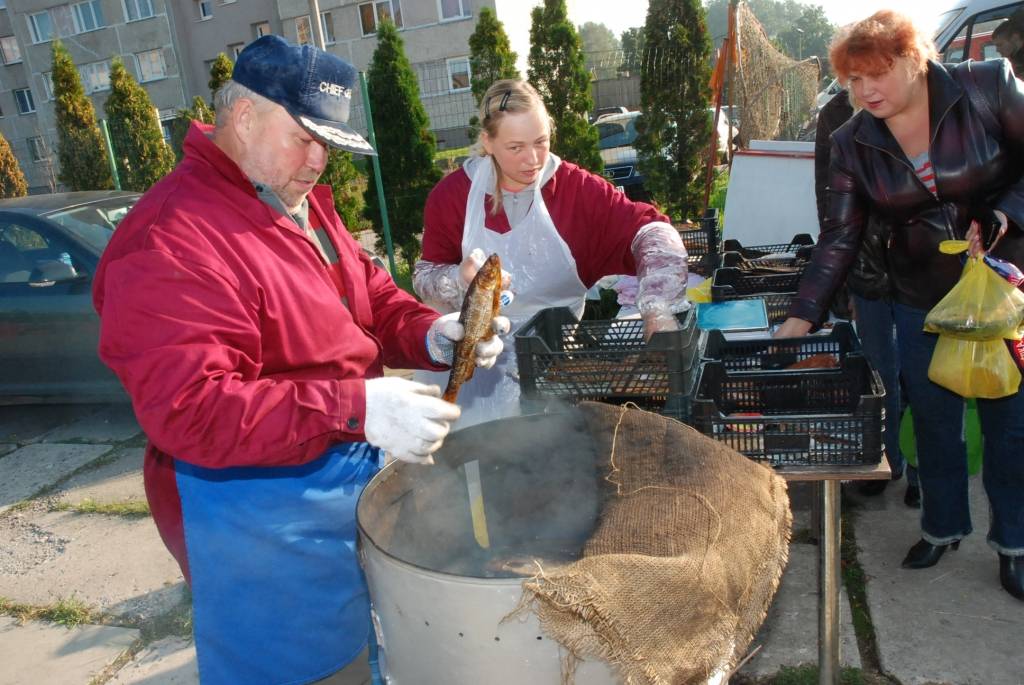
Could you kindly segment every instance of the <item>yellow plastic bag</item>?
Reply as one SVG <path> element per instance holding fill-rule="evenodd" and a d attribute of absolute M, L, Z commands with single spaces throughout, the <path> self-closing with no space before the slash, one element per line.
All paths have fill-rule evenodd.
<path fill-rule="evenodd" d="M 1021 374 L 1003 339 L 985 341 L 969 340 L 940 334 L 928 370 L 928 379 L 966 398 L 996 399 L 1017 393 L 1021 380 Z"/>
<path fill-rule="evenodd" d="M 992 269 L 981 258 L 969 257 L 958 282 L 947 294 L 926 316 L 924 329 L 929 332 L 943 334 L 971 340 L 1021 339 L 1024 332 L 1021 328 L 1021 323 L 1024 318 L 1024 294 Z"/>
<path fill-rule="evenodd" d="M 696 303 L 709 303 L 712 301 L 711 290 L 713 279 L 709 278 L 697 285 L 687 290 L 687 296 L 690 301 Z"/>

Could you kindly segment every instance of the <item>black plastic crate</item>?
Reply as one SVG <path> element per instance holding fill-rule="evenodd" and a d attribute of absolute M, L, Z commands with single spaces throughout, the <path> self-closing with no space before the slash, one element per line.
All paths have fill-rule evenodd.
<path fill-rule="evenodd" d="M 771 371 L 785 370 L 792 365 L 817 355 L 832 355 L 838 366 L 848 355 L 862 355 L 862 344 L 849 322 L 838 322 L 828 334 L 812 335 L 794 338 L 772 338 L 728 340 L 721 331 L 715 330 L 709 332 L 704 355 L 707 360 L 720 361 L 728 372 Z M 830 369 L 804 369 L 810 371 L 826 371 Z"/>
<path fill-rule="evenodd" d="M 719 211 L 715 208 L 708 208 L 701 220 L 699 228 L 685 229 L 677 225 L 680 236 L 687 251 L 688 266 L 691 272 L 703 275 L 711 275 L 719 263 L 721 251 L 721 235 L 719 223 Z"/>
<path fill-rule="evenodd" d="M 757 296 L 770 293 L 795 294 L 798 290 L 802 270 L 791 273 L 773 274 L 762 274 L 750 273 L 734 267 L 721 267 L 714 272 L 713 281 L 711 291 L 713 302 L 735 299 L 748 296 Z"/>
<path fill-rule="evenodd" d="M 722 253 L 719 267 L 729 267 L 757 269 L 761 268 L 768 269 L 778 268 L 785 269 L 794 269 L 801 274 L 809 261 L 811 248 L 805 248 L 807 252 L 785 253 L 778 253 L 774 256 L 750 258 L 743 256 L 740 252 L 728 251 Z"/>
<path fill-rule="evenodd" d="M 776 465 L 850 465 L 879 463 L 883 455 L 884 405 L 885 392 L 879 376 L 862 356 L 850 355 L 836 369 L 809 371 L 729 372 L 722 362 L 708 361 L 702 365 L 696 394 L 692 402 L 691 424 L 703 433 L 726 444 L 750 458 Z"/>
<path fill-rule="evenodd" d="M 771 254 L 790 253 L 799 253 L 807 255 L 815 243 L 810 234 L 802 233 L 794 236 L 792 240 L 788 243 L 745 246 L 735 239 L 727 239 L 722 243 L 722 252 L 737 252 L 748 259 L 761 258 Z"/>
<path fill-rule="evenodd" d="M 643 322 L 637 319 L 593 321 L 578 321 L 568 308 L 551 308 L 540 311 L 516 332 L 515 341 L 523 408 L 529 412 L 543 410 L 550 400 L 566 401 L 595 400 L 616 403 L 633 402 L 644 408 L 681 418 L 695 386 L 706 333 L 697 329 L 695 308 L 677 315 L 681 331 L 655 333 L 647 343 L 643 338 Z"/>

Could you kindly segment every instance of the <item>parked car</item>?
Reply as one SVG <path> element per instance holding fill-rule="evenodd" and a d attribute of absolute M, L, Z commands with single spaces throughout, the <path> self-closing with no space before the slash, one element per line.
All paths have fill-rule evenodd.
<path fill-rule="evenodd" d="M 601 116 L 595 124 L 599 133 L 599 148 L 604 166 L 604 174 L 607 179 L 626 194 L 632 200 L 647 201 L 650 197 L 643 184 L 643 177 L 637 167 L 637 153 L 633 145 L 638 135 L 636 128 L 637 119 L 642 115 L 639 111 Z M 723 153 L 728 149 L 729 123 L 723 111 L 718 122 L 718 153 Z M 714 115 L 714 110 L 710 110 L 710 114 Z"/>
<path fill-rule="evenodd" d="M 99 319 L 92 306 L 91 288 L 98 261 L 119 222 L 140 197 L 138 193 L 107 191 L 91 191 L 32 196 L 0 201 L 0 382 L 0 404 L 56 402 L 124 402 L 128 399 L 117 377 L 98 359 Z"/>
<path fill-rule="evenodd" d="M 629 112 L 628 108 L 621 106 L 606 106 L 597 108 L 591 113 L 589 119 L 590 123 L 594 123 L 598 120 L 609 115 L 620 114 Z"/>

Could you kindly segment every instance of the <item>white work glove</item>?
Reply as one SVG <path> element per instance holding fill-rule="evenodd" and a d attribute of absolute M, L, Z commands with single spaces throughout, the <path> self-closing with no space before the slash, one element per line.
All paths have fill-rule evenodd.
<path fill-rule="evenodd" d="M 435 363 L 451 366 L 453 362 L 455 343 L 464 338 L 464 326 L 458 321 L 460 313 L 454 312 L 440 317 L 431 325 L 427 335 L 427 346 L 429 354 Z M 478 342 L 474 350 L 476 366 L 483 368 L 491 368 L 504 347 L 500 336 L 508 334 L 510 327 L 509 318 L 497 315 L 492 321 L 492 330 L 497 334 L 489 339 Z"/>
<path fill-rule="evenodd" d="M 440 448 L 452 422 L 459 418 L 461 411 L 458 406 L 440 399 L 440 389 L 436 386 L 423 384 L 396 377 L 371 378 L 365 382 L 366 396 L 365 423 L 364 432 L 367 442 L 383 450 L 392 457 L 406 462 L 422 464 L 433 464 L 432 453 Z"/>

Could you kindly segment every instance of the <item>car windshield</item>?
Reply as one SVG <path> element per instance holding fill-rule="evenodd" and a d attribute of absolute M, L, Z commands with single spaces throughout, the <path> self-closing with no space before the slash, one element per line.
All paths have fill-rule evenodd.
<path fill-rule="evenodd" d="M 599 149 L 607 149 L 632 145 L 638 136 L 635 126 L 636 117 L 632 117 L 623 120 L 609 121 L 600 121 L 596 124 L 599 134 Z"/>
<path fill-rule="evenodd" d="M 72 235 L 101 253 L 111 238 L 115 228 L 137 201 L 137 196 L 113 199 L 58 211 L 45 216 L 51 220 L 63 226 Z"/>

